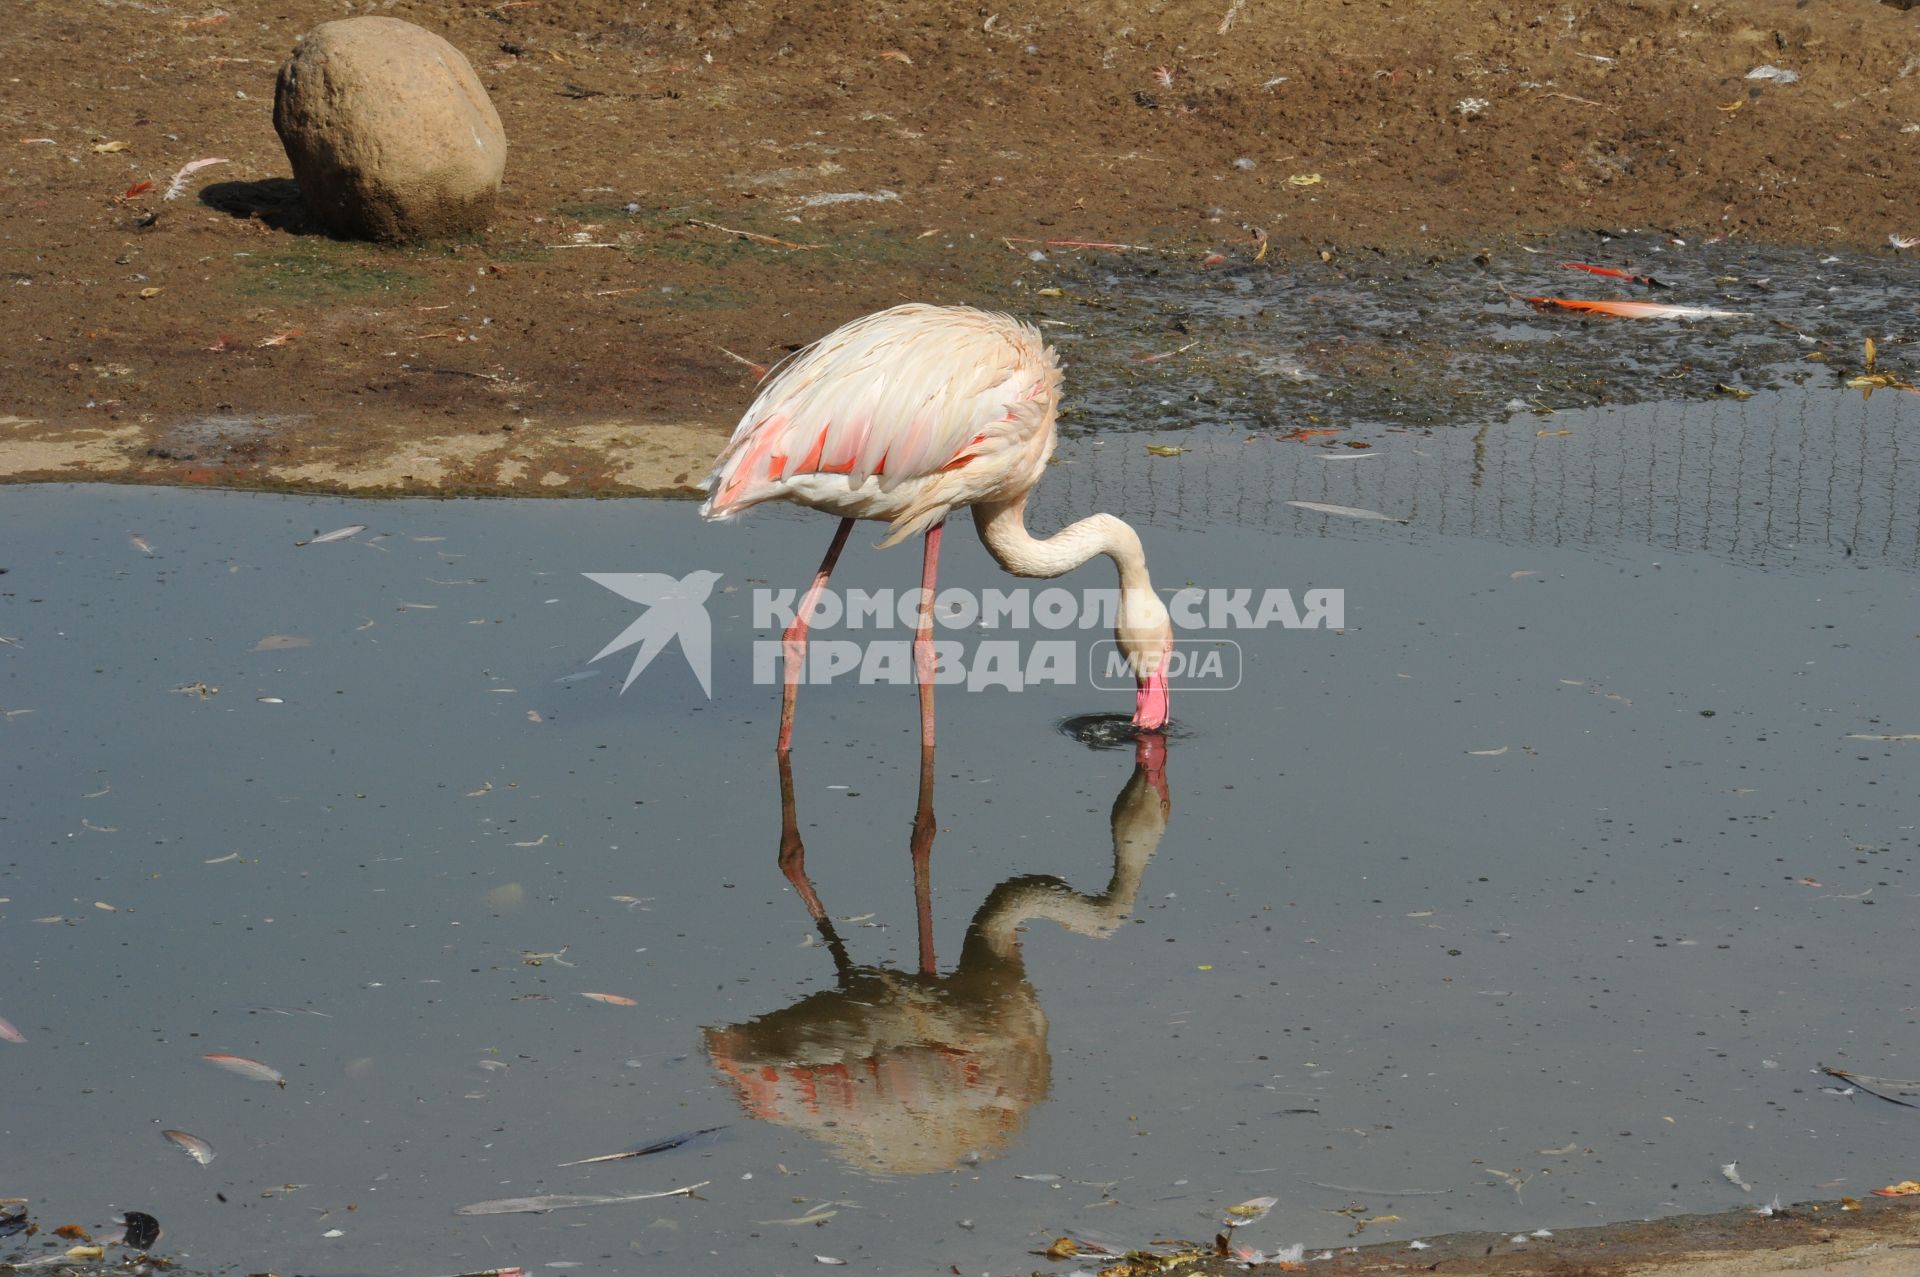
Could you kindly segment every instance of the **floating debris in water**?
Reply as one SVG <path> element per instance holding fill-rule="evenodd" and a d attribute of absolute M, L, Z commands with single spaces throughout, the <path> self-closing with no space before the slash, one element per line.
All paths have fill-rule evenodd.
<path fill-rule="evenodd" d="M 793 1226 L 806 1225 L 821 1226 L 839 1213 L 834 1207 L 836 1203 L 823 1203 L 802 1216 L 792 1218 L 757 1221 L 760 1226 Z"/>
<path fill-rule="evenodd" d="M 1721 1166 L 1721 1172 L 1724 1177 L 1744 1192 L 1753 1192 L 1753 1186 L 1738 1173 L 1737 1162 L 1730 1162 Z"/>
<path fill-rule="evenodd" d="M 637 1000 L 621 995 L 598 992 L 582 992 L 579 996 L 611 1005 L 625 1007 L 634 1007 L 638 1005 Z"/>
<path fill-rule="evenodd" d="M 723 1125 L 691 1131 L 653 1142 L 636 1150 L 590 1157 L 560 1164 L 561 1168 L 623 1160 L 656 1154 L 682 1147 L 708 1136 L 712 1136 L 726 1129 Z"/>
<path fill-rule="evenodd" d="M 123 1244 L 136 1249 L 145 1250 L 156 1244 L 162 1235 L 162 1231 L 156 1218 L 150 1214 L 139 1211 L 126 1211 L 122 1217 L 124 1228 L 122 1239 Z"/>
<path fill-rule="evenodd" d="M 455 1214 L 466 1216 L 477 1216 L 522 1213 L 544 1214 L 559 1210 L 582 1208 L 682 1196 L 693 1196 L 697 1189 L 708 1186 L 712 1181 L 703 1181 L 696 1184 L 668 1191 L 621 1195 L 553 1195 L 486 1201 L 456 1208 Z"/>
<path fill-rule="evenodd" d="M 366 530 L 366 525 L 355 524 L 345 526 L 314 537 L 309 540 L 295 542 L 296 547 L 332 543 L 349 539 Z"/>
<path fill-rule="evenodd" d="M 1253 1223 L 1265 1217 L 1277 1203 L 1278 1198 L 1273 1196 L 1265 1196 L 1248 1200 L 1227 1208 L 1222 1223 L 1226 1228 L 1235 1228 Z"/>
<path fill-rule="evenodd" d="M 1286 502 L 1290 506 L 1312 512 L 1360 520 L 1399 522 L 1405 521 L 1376 511 L 1327 503 L 1294 500 Z"/>
<path fill-rule="evenodd" d="M 282 1088 L 286 1085 L 285 1077 L 277 1070 L 257 1060 L 224 1053 L 212 1053 L 203 1056 L 204 1060 L 216 1066 L 252 1081 L 270 1082 Z"/>
<path fill-rule="evenodd" d="M 211 1145 L 201 1138 L 180 1130 L 169 1129 L 162 1132 L 163 1136 L 173 1143 L 200 1165 L 204 1166 L 210 1164 L 217 1154 Z"/>

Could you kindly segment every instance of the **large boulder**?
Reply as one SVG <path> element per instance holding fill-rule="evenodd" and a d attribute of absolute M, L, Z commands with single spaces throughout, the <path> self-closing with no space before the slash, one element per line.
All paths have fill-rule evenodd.
<path fill-rule="evenodd" d="M 335 234 L 391 242 L 456 235 L 483 228 L 492 210 L 504 170 L 506 143 L 500 119 L 467 59 L 443 38 L 408 22 L 386 17 L 358 17 L 324 23 L 306 34 L 277 75 L 274 121 L 308 210 Z"/>

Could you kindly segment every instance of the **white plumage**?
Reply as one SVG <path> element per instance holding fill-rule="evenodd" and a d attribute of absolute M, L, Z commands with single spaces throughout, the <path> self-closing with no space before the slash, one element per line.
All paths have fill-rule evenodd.
<path fill-rule="evenodd" d="M 786 673 L 778 748 L 784 754 L 790 747 L 796 693 L 805 660 L 808 621 L 856 519 L 882 520 L 890 526 L 883 547 L 920 531 L 926 534 L 916 668 L 921 685 L 922 745 L 933 746 L 931 606 L 944 521 L 956 508 L 971 507 L 984 544 L 1004 569 L 1021 576 L 1057 577 L 1100 553 L 1116 563 L 1122 592 L 1116 636 L 1140 684 L 1134 723 L 1151 731 L 1168 721 L 1166 659 L 1172 644 L 1171 619 L 1151 585 L 1138 536 L 1122 521 L 1105 513 L 1090 516 L 1041 541 L 1024 528 L 1026 497 L 1043 474 L 1053 449 L 1061 376 L 1056 357 L 1035 328 L 1008 316 L 971 308 L 908 304 L 854 320 L 800 351 L 774 373 L 749 407 L 705 482 L 704 517 L 722 521 L 766 501 L 782 500 L 838 515 L 842 522 L 785 638 Z"/>
<path fill-rule="evenodd" d="M 1054 354 L 1034 328 L 1001 313 L 911 303 L 857 319 L 796 354 L 770 378 L 743 417 L 708 479 L 704 516 L 724 520 L 764 501 L 782 499 L 846 517 L 883 520 L 891 524 L 885 545 L 935 525 L 956 507 L 1005 498 L 1035 484 L 1052 450 L 1061 374 Z"/>

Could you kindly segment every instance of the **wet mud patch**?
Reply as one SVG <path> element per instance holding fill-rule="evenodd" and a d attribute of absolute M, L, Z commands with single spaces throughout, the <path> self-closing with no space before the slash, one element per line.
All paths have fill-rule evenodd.
<path fill-rule="evenodd" d="M 1458 256 L 1417 258 L 1343 253 L 1319 263 L 1224 263 L 1211 269 L 1139 255 L 1056 252 L 1026 272 L 1032 308 L 1069 361 L 1070 423 L 1080 429 L 1173 428 L 1189 423 L 1367 440 L 1384 428 L 1474 427 L 1518 410 L 1543 414 L 1610 404 L 1739 397 L 1770 388 L 1838 386 L 1866 369 L 1865 340 L 1875 340 L 1879 364 L 1920 377 L 1920 259 L 1897 253 L 1785 251 L 1724 240 L 1699 246 L 1669 237 L 1588 234 Z M 1532 298 L 1667 304 L 1729 313 L 1695 319 L 1625 318 L 1530 304 Z M 1661 282 L 1658 288 L 1563 266 L 1578 262 Z"/>
<path fill-rule="evenodd" d="M 294 415 L 253 417 L 217 414 L 187 420 L 154 435 L 144 451 L 147 456 L 161 461 L 190 462 L 199 465 L 258 467 L 286 450 L 280 440 L 306 423 L 309 418 Z"/>

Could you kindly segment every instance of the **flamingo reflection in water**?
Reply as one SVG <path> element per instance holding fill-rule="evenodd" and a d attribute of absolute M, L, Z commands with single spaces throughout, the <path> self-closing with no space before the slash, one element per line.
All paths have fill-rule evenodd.
<path fill-rule="evenodd" d="M 1111 808 L 1113 870 L 1103 892 L 1080 894 L 1055 876 L 1014 877 L 996 886 L 971 919 L 956 967 L 941 974 L 935 958 L 928 870 L 935 831 L 932 750 L 923 750 L 911 846 L 918 920 L 918 971 L 855 965 L 806 873 L 789 757 L 778 755 L 783 812 L 779 862 L 818 927 L 836 969 L 836 987 L 742 1024 L 704 1030 L 707 1054 L 749 1115 L 805 1131 L 857 1166 L 880 1173 L 941 1172 L 1005 1150 L 1050 1086 L 1048 1023 L 1025 971 L 1019 932 L 1031 920 L 1050 920 L 1078 934 L 1105 938 L 1131 913 L 1145 869 L 1160 843 L 1170 815 L 1163 736 L 1151 732 L 1137 737 L 1135 769 Z"/>

